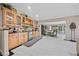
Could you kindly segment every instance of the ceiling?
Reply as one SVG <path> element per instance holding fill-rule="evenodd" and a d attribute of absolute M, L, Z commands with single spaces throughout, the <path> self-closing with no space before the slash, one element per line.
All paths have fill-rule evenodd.
<path fill-rule="evenodd" d="M 26 3 L 10 3 L 11 5 L 17 9 L 17 10 L 22 12 L 30 16 L 34 19 L 41 21 L 46 21 L 46 20 L 58 18 L 68 16 L 79 15 L 79 4 L 77 3 L 28 3 L 30 4 Z M 29 11 L 28 6 L 32 7 L 31 8 Z M 37 16 L 37 17 L 36 18 L 36 16 Z"/>

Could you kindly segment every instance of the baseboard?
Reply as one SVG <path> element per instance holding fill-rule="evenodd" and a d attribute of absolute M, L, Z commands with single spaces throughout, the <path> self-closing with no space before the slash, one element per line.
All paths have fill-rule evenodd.
<path fill-rule="evenodd" d="M 9 51 L 7 52 L 3 52 L 0 48 L 0 56 L 8 56 L 9 55 Z"/>
<path fill-rule="evenodd" d="M 76 42 L 76 40 L 70 40 L 64 39 L 65 41 Z"/>
<path fill-rule="evenodd" d="M 78 52 L 77 55 L 78 56 L 79 56 Z"/>

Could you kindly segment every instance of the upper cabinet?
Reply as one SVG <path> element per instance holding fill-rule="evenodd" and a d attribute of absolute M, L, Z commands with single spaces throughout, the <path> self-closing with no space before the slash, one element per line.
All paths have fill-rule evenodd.
<path fill-rule="evenodd" d="M 26 17 L 23 17 L 23 24 L 27 25 L 26 24 L 28 25 L 32 25 L 32 20 Z"/>
<path fill-rule="evenodd" d="M 8 9 L 3 7 L 2 11 L 3 13 L 3 21 L 2 19 L 3 23 L 2 25 L 5 26 L 14 26 L 15 24 L 15 16 L 16 16 L 14 11 Z"/>
<path fill-rule="evenodd" d="M 18 14 L 16 16 L 16 25 L 22 25 L 22 15 Z"/>
<path fill-rule="evenodd" d="M 22 24 L 23 26 L 27 24 L 24 22 L 26 21 L 26 17 L 24 15 L 22 18 Z"/>
<path fill-rule="evenodd" d="M 1 8 L 2 16 L 2 22 L 1 20 L 2 24 L 1 25 L 10 27 L 14 27 L 16 25 L 21 25 L 19 26 L 26 25 L 31 25 L 32 27 L 33 23 L 32 19 L 24 15 L 25 14 L 17 13 L 16 11 L 3 7 Z"/>
<path fill-rule="evenodd" d="M 37 29 L 38 23 L 37 21 L 33 21 L 33 26 L 34 30 L 36 27 Z"/>

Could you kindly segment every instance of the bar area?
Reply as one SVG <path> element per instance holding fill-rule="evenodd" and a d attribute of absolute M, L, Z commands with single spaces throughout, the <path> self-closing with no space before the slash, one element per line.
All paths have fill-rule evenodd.
<path fill-rule="evenodd" d="M 7 41 L 5 42 L 6 44 L 4 45 L 8 45 L 5 47 L 9 48 L 4 52 L 2 53 L 5 53 L 1 55 L 10 55 L 9 52 L 10 51 L 11 53 L 11 50 L 16 48 L 24 44 L 25 43 L 26 43 L 36 38 L 41 37 L 39 27 L 38 21 L 34 20 L 25 14 L 18 12 L 18 10 L 15 10 L 17 9 L 11 7 L 11 9 L 9 8 L 7 8 L 2 5 L 0 7 L 0 28 L 3 29 L 8 29 L 8 31 L 6 32 L 8 32 L 6 37 Z M 8 51 L 8 54 L 6 54 L 6 51 Z M 2 35 L 1 32 L 0 34 Z M 1 51 L 1 47 L 0 49 Z"/>

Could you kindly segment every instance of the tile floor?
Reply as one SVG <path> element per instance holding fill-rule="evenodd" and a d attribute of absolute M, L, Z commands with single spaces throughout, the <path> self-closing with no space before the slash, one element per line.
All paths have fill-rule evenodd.
<path fill-rule="evenodd" d="M 16 53 L 12 56 L 76 56 L 76 43 L 68 41 L 62 40 L 64 39 L 60 37 L 58 38 L 59 37 L 56 38 L 44 36 L 44 37 L 32 46 L 31 47 L 27 47 L 23 45 L 13 50 L 13 52 Z"/>

